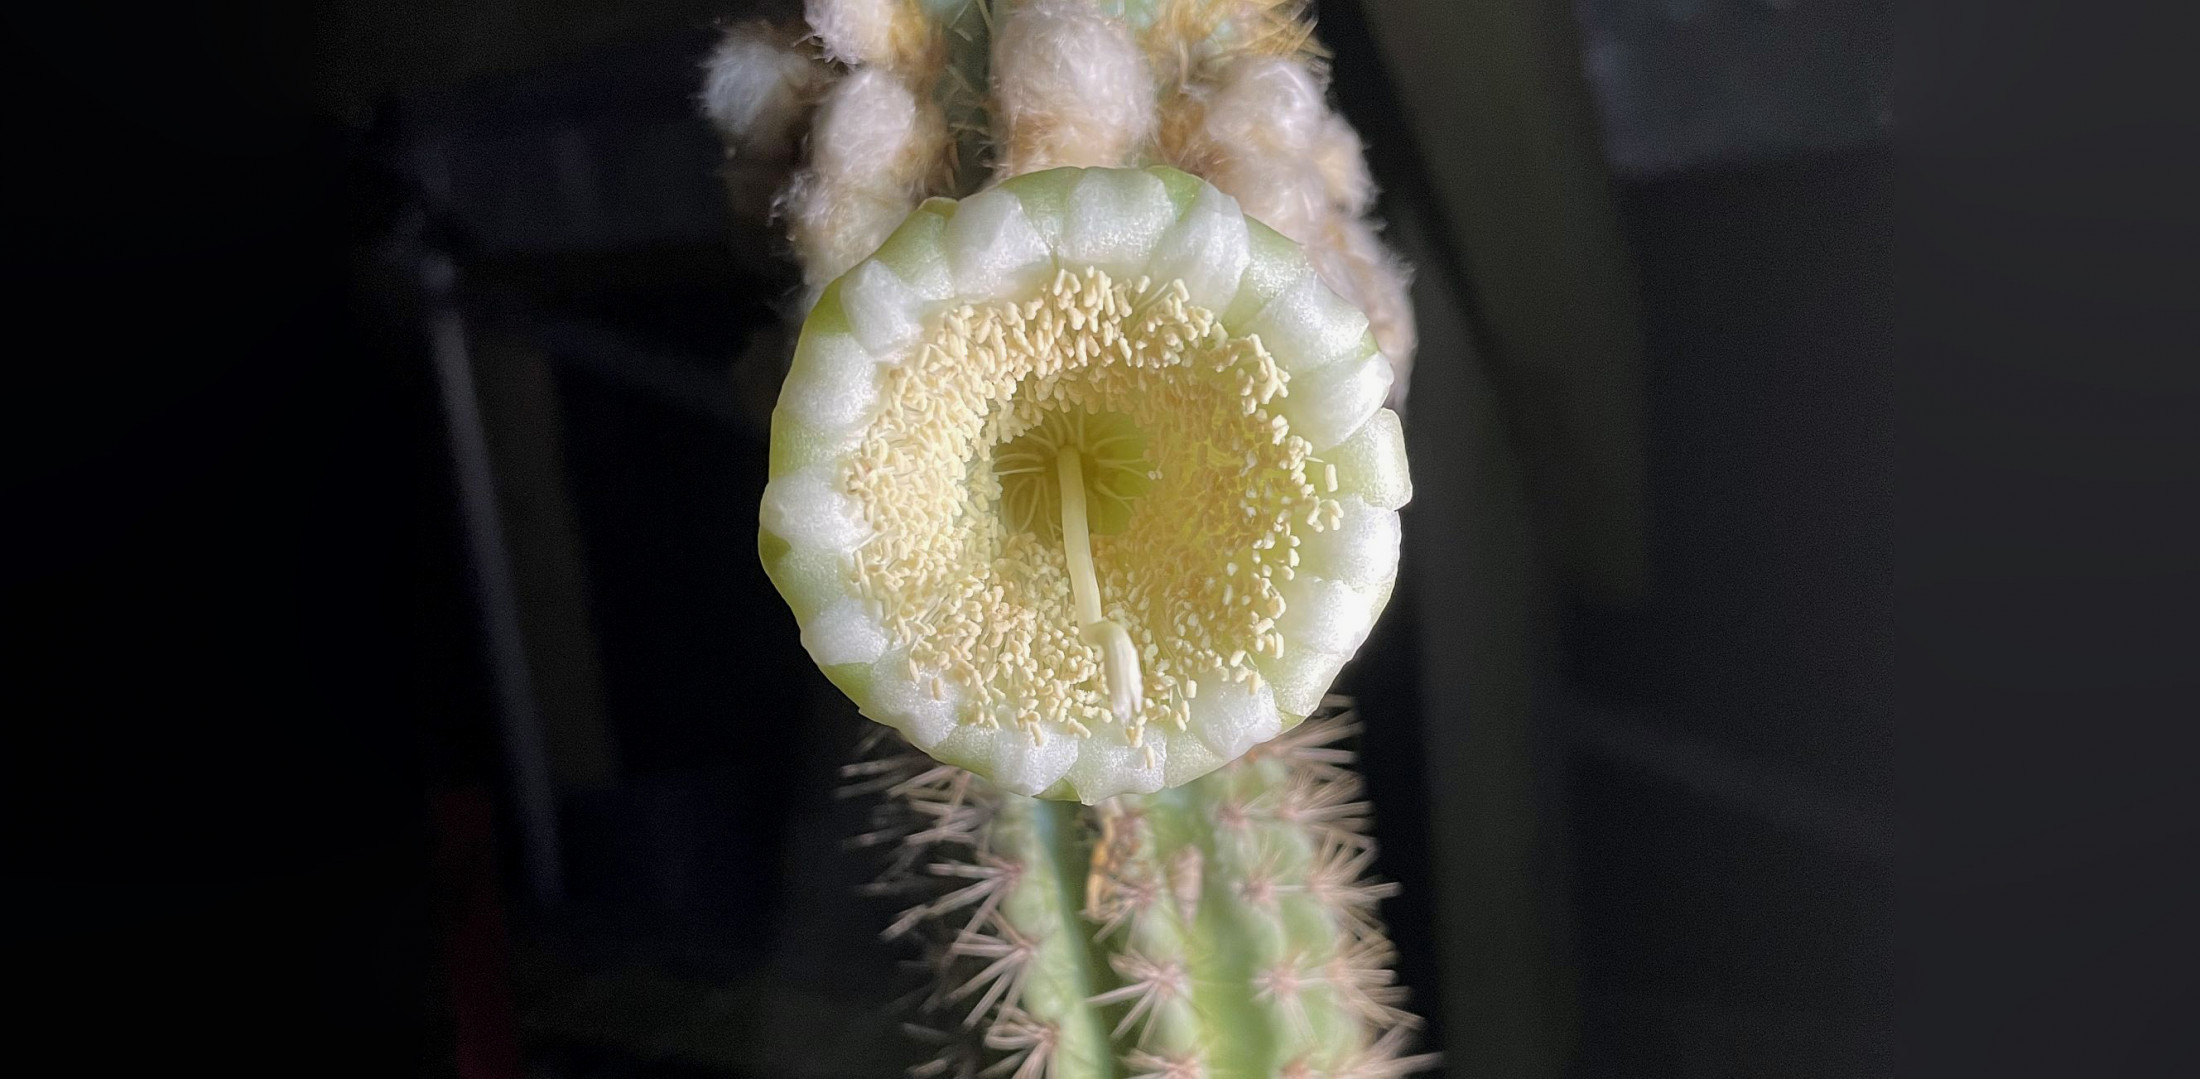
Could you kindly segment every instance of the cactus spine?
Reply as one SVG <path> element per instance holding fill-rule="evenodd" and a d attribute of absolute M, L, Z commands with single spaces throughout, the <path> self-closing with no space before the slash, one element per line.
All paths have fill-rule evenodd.
<path fill-rule="evenodd" d="M 912 900 L 884 936 L 917 941 L 930 984 L 913 1001 L 926 1019 L 910 1031 L 937 1048 L 935 1059 L 911 1071 L 921 1079 L 1008 1076 L 1012 1079 L 1374 1079 L 1426 1069 L 1436 1058 L 1404 1054 L 1418 1020 L 1405 1010 L 1375 906 L 1396 887 L 1367 876 L 1376 851 L 1350 752 L 1333 744 L 1358 730 L 1351 713 L 1333 698 L 1331 709 L 1213 774 L 1177 788 L 1084 806 L 1007 795 L 966 771 L 936 763 L 881 731 L 870 758 L 847 767 L 850 793 L 880 795 L 872 830 L 857 841 L 888 852 L 876 891 Z"/>

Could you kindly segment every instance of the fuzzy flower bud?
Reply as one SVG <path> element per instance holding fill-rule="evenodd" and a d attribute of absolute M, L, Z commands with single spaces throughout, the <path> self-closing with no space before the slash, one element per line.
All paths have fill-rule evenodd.
<path fill-rule="evenodd" d="M 999 166 L 1003 178 L 1061 165 L 1110 166 L 1131 163 L 1132 155 L 1153 136 L 1156 91 L 1145 60 L 1128 27 L 1078 0 L 1043 0 L 1009 9 L 994 40 L 992 62 L 997 120 L 1006 152 Z"/>

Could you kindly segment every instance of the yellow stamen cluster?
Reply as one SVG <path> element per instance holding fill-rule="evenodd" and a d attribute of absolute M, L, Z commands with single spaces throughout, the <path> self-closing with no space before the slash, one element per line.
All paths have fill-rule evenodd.
<path fill-rule="evenodd" d="M 1288 378 L 1255 337 L 1231 337 L 1213 313 L 1188 303 L 1181 282 L 1117 281 L 1098 269 L 1063 271 L 1034 299 L 965 305 L 940 316 L 928 340 L 887 377 L 883 405 L 842 476 L 875 533 L 846 566 L 851 584 L 908 659 L 906 675 L 944 700 L 950 685 L 962 689 L 962 723 L 1016 727 L 1042 742 L 1050 730 L 1086 736 L 1096 724 L 1113 722 L 1098 649 L 1082 638 L 1060 539 L 1003 511 L 1003 484 L 996 458 L 1027 434 L 1132 430 L 1143 436 L 1148 488 L 1132 497 L 1122 529 L 1090 540 L 1105 616 L 1124 627 L 1139 653 L 1144 695 L 1125 723 L 1132 746 L 1154 721 L 1184 728 L 1205 671 L 1231 682 L 1259 681 L 1251 656 L 1282 654 L 1285 644 L 1274 624 L 1285 608 L 1274 581 L 1293 576 L 1299 529 L 1334 528 L 1342 510 L 1323 490 L 1326 470 L 1271 405 L 1287 394 Z"/>

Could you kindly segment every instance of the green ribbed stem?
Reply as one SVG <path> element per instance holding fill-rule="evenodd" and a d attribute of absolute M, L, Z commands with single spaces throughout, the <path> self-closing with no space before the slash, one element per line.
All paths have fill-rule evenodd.
<path fill-rule="evenodd" d="M 888 933 L 923 940 L 937 980 L 925 1001 L 930 1037 L 949 1043 L 920 1076 L 1008 1076 L 1017 1079 L 1192 1079 L 1375 1079 L 1430 1067 L 1434 1058 L 1399 1056 L 1417 1020 L 1397 1007 L 1403 996 L 1386 969 L 1392 954 L 1372 908 L 1392 887 L 1363 879 L 1373 853 L 1358 781 L 1329 743 L 1353 730 L 1348 715 L 1317 719 L 1208 777 L 1157 794 L 1123 796 L 1089 807 L 1002 794 L 968 774 L 907 753 L 851 767 L 869 789 L 892 788 L 871 841 L 894 844 L 897 856 L 882 885 L 924 896 Z"/>

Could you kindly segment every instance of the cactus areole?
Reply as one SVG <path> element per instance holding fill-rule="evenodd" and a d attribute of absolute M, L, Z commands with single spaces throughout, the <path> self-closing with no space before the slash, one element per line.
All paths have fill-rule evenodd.
<path fill-rule="evenodd" d="M 1232 198 L 1183 171 L 1058 168 L 1016 177 L 964 200 L 927 200 L 873 254 L 825 289 L 808 318 L 773 419 L 769 483 L 762 499 L 760 553 L 819 667 L 870 716 L 936 759 L 969 769 L 1018 794 L 1086 801 L 1180 785 L 1222 766 L 1310 715 L 1387 601 L 1396 575 L 1400 508 L 1411 495 L 1398 418 L 1382 406 L 1393 377 L 1363 314 L 1325 287 L 1296 245 L 1242 213 Z"/>

